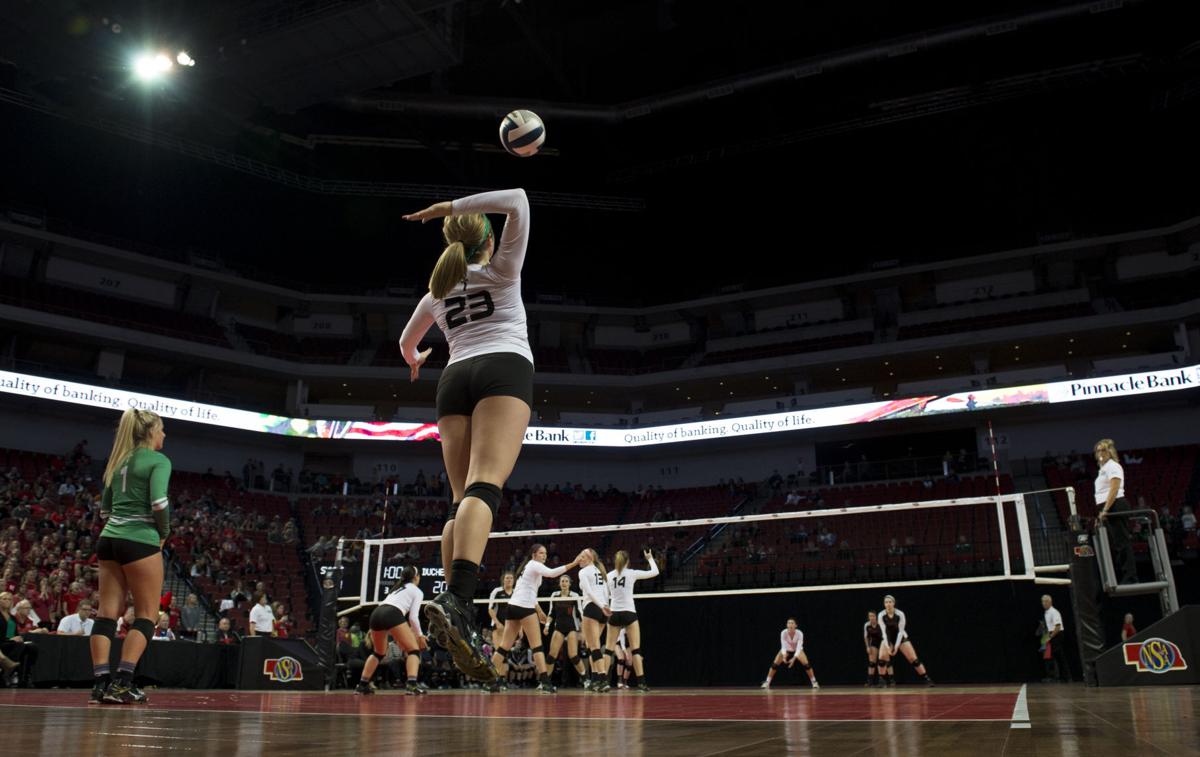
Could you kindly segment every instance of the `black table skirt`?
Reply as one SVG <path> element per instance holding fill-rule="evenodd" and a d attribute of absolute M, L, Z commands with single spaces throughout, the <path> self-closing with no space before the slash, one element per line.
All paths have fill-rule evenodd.
<path fill-rule="evenodd" d="M 150 641 L 135 673 L 139 682 L 167 687 L 206 689 L 217 688 L 235 688 L 238 679 L 239 651 L 237 646 L 175 641 Z M 37 647 L 37 659 L 31 672 L 31 681 L 34 685 L 88 683 L 93 679 L 89 637 L 61 636 L 49 634 L 29 634 L 24 637 Z M 119 662 L 122 640 L 114 639 L 110 658 L 113 671 Z"/>

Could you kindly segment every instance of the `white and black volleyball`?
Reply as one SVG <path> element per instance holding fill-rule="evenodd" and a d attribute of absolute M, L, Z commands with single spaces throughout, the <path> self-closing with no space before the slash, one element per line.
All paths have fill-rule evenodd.
<path fill-rule="evenodd" d="M 507 152 L 519 157 L 529 157 L 535 155 L 540 149 L 545 140 L 546 130 L 541 118 L 534 112 L 527 110 L 514 110 L 507 115 L 500 124 L 499 133 L 501 144 Z"/>

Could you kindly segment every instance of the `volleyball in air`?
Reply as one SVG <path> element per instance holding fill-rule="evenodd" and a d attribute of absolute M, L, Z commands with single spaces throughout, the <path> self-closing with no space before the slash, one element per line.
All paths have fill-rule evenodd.
<path fill-rule="evenodd" d="M 515 110 L 506 115 L 500 125 L 499 131 L 500 141 L 504 149 L 511 154 L 520 157 L 531 157 L 539 151 L 545 140 L 546 130 L 541 118 L 530 110 Z"/>

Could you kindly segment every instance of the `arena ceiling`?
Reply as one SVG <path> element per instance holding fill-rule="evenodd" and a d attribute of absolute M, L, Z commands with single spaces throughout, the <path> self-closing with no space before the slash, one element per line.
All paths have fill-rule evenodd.
<path fill-rule="evenodd" d="M 0 199 L 93 229 L 183 251 L 215 251 L 231 267 L 323 286 L 421 282 L 439 245 L 433 230 L 408 227 L 397 216 L 415 206 L 474 188 L 522 185 L 533 195 L 536 218 L 526 281 L 532 292 L 583 294 L 596 303 L 661 303 L 737 285 L 756 287 L 859 271 L 888 260 L 925 261 L 1176 221 L 1200 211 L 1192 197 L 1173 188 L 1195 172 L 1200 14 L 1197 4 L 1158 0 L 896 4 L 873 0 L 768 3 L 373 0 L 87 2 L 17 0 L 0 4 Z M 521 161 L 497 149 L 498 117 L 515 106 L 536 109 L 548 123 L 547 154 Z M 131 80 L 130 60 L 141 49 L 187 50 L 197 63 L 149 86 Z"/>

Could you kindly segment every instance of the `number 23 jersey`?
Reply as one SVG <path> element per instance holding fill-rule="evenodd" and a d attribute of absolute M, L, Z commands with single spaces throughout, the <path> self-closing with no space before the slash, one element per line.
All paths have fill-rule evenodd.
<path fill-rule="evenodd" d="M 477 194 L 453 201 L 453 214 L 490 213 L 505 213 L 508 219 L 488 265 L 470 264 L 464 280 L 441 300 L 436 300 L 428 292 L 419 303 L 413 320 L 418 322 L 431 317 L 445 335 L 449 348 L 449 365 L 479 355 L 508 352 L 519 354 L 534 363 L 529 345 L 526 313 L 521 296 L 520 276 L 529 235 L 529 206 L 524 190 L 516 189 Z"/>

